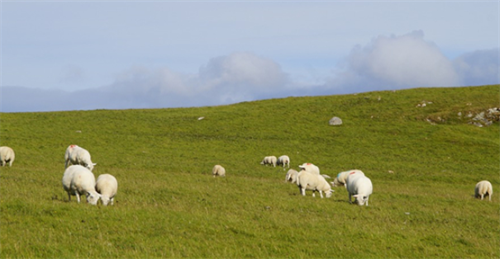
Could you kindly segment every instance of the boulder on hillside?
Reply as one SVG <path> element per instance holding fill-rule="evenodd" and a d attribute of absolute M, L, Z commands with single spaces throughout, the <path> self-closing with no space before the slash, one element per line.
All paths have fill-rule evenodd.
<path fill-rule="evenodd" d="M 338 126 L 338 125 L 342 125 L 342 120 L 338 117 L 334 116 L 336 117 L 333 117 L 333 118 L 329 120 L 329 125 Z"/>

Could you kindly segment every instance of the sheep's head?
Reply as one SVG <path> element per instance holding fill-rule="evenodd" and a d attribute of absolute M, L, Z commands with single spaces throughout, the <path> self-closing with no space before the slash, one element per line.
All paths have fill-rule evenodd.
<path fill-rule="evenodd" d="M 94 167 L 96 164 L 97 163 L 90 163 L 92 164 L 87 164 L 85 167 L 91 171 L 92 171 Z"/>
<path fill-rule="evenodd" d="M 326 198 L 330 198 L 332 195 L 332 190 L 331 189 L 325 192 Z"/>
<path fill-rule="evenodd" d="M 358 194 L 353 196 L 356 200 L 357 204 L 360 206 L 364 205 L 368 200 L 369 196 L 365 196 Z"/>
<path fill-rule="evenodd" d="M 93 205 L 96 205 L 101 196 L 99 193 L 93 193 L 87 192 L 86 198 L 87 196 L 87 202 Z"/>
<path fill-rule="evenodd" d="M 101 200 L 103 205 L 106 206 L 107 206 L 110 201 L 110 197 L 106 196 L 102 196 L 101 194 Z"/>

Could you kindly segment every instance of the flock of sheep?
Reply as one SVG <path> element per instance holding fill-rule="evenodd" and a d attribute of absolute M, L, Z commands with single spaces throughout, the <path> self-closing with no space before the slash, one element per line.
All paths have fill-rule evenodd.
<path fill-rule="evenodd" d="M 118 183 L 115 177 L 109 174 L 102 174 L 96 180 L 92 171 L 96 164 L 92 163 L 90 154 L 87 150 L 76 145 L 69 145 L 65 153 L 65 171 L 62 180 L 63 189 L 68 193 L 68 200 L 71 200 L 72 195 L 77 197 L 78 204 L 80 201 L 80 196 L 85 195 L 88 203 L 96 205 L 100 198 L 105 206 L 109 204 L 113 205 L 115 196 L 118 188 Z M 331 177 L 327 175 L 321 175 L 319 169 L 316 165 L 309 163 L 299 164 L 300 172 L 289 168 L 285 180 L 288 182 L 295 183 L 299 188 L 301 195 L 305 196 L 305 190 L 313 191 L 312 196 L 315 197 L 315 192 L 319 192 L 321 199 L 324 192 L 327 198 L 331 197 L 333 191 L 326 179 Z M 332 186 L 345 186 L 349 196 L 349 202 L 352 203 L 352 196 L 357 204 L 361 206 L 364 205 L 368 206 L 369 197 L 373 191 L 373 186 L 371 181 L 361 170 L 349 170 L 338 174 L 332 183 L 331 181 Z M 483 200 L 485 196 L 489 196 L 490 202 L 493 192 L 492 184 L 488 180 L 484 180 L 477 183 L 475 187 L 475 197 Z M 1 166 L 5 166 L 7 163 L 11 166 L 15 159 L 15 154 L 12 148 L 5 146 L 0 146 L 0 158 Z M 277 158 L 274 156 L 267 156 L 262 160 L 261 165 L 281 165 L 290 167 L 290 158 L 284 155 Z M 220 165 L 214 165 L 212 172 L 213 177 L 226 175 L 226 170 Z"/>
<path fill-rule="evenodd" d="M 72 195 L 77 197 L 78 204 L 80 201 L 80 196 L 85 194 L 87 202 L 95 206 L 100 198 L 104 207 L 109 204 L 113 205 L 115 196 L 117 192 L 118 186 L 116 178 L 109 174 L 102 174 L 96 180 L 92 171 L 94 167 L 95 163 L 92 163 L 90 154 L 87 150 L 76 145 L 70 145 L 67 149 L 65 155 L 65 171 L 62 180 L 63 189 L 68 193 L 68 200 L 70 201 Z M 8 162 L 10 167 L 15 159 L 15 154 L 13 149 L 3 145 L 0 149 L 0 156 L 1 166 L 5 166 Z"/>

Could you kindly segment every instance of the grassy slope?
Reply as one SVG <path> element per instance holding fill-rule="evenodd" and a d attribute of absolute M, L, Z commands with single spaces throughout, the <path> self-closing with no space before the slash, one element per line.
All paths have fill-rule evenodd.
<path fill-rule="evenodd" d="M 365 258 L 409 257 L 470 258 L 500 257 L 499 198 L 496 194 L 492 203 L 473 199 L 474 183 L 484 179 L 491 180 L 495 190 L 500 190 L 499 167 L 499 124 L 478 128 L 457 117 L 458 112 L 465 114 L 499 106 L 499 85 L 482 87 L 419 89 L 377 92 L 354 95 L 274 99 L 215 107 L 145 110 L 110 110 L 0 114 L 0 144 L 14 147 L 17 156 L 13 168 L 0 168 L 0 257 L 125 258 L 180 257 L 201 258 L 263 258 L 317 258 L 332 257 Z M 326 174 L 334 176 L 340 171 L 359 168 L 373 180 L 374 191 L 368 208 L 348 204 L 346 190 L 338 187 L 331 199 L 301 197 L 295 185 L 284 183 L 285 170 L 258 165 L 264 155 L 290 155 L 293 169 L 303 162 L 313 162 Z M 114 207 L 94 206 L 69 202 L 60 182 L 64 169 L 63 152 L 69 144 L 77 144 L 88 149 L 97 165 L 93 174 L 111 173 L 119 180 L 119 193 Z M 227 178 L 211 178 L 211 167 L 221 163 L 227 170 Z M 342 117 L 344 124 L 338 127 L 328 126 L 328 120 L 334 116 Z M 415 107 L 422 100 L 434 102 L 425 107 Z M 433 126 L 427 119 L 437 121 L 439 117 L 445 121 Z"/>

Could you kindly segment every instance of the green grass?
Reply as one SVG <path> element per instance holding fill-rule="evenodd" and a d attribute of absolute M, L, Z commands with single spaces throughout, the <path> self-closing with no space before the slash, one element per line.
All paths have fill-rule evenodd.
<path fill-rule="evenodd" d="M 500 184 L 500 123 L 481 128 L 468 124 L 468 118 L 458 118 L 457 113 L 477 112 L 500 106 L 500 85 L 476 87 L 450 88 L 430 88 L 376 92 L 351 95 L 274 99 L 212 107 L 144 110 L 109 110 L 0 114 L 0 144 L 12 147 L 17 154 L 13 166 L 0 168 L 0 258 L 350 258 L 500 258 L 500 228 L 499 220 Z M 348 204 L 346 189 L 336 187 L 331 199 L 301 197 L 296 186 L 284 182 L 286 170 L 259 165 L 265 155 L 290 155 L 293 169 L 305 161 L 319 165 L 322 173 L 334 176 L 339 172 L 355 168 L 363 170 L 375 185 L 369 208 Z M 119 189 L 114 206 L 93 206 L 68 200 L 60 182 L 64 171 L 64 151 L 69 144 L 77 144 L 89 150 L 96 165 L 94 175 L 110 173 L 119 180 Z M 484 178 L 492 182 L 495 193 L 492 203 L 473 198 L 475 184 Z M 210 171 L 216 163 L 226 167 L 227 178 L 213 178 Z M 344 124 L 336 127 L 327 125 L 333 115 L 342 118 Z M 424 100 L 433 102 L 425 107 L 415 107 Z"/>

